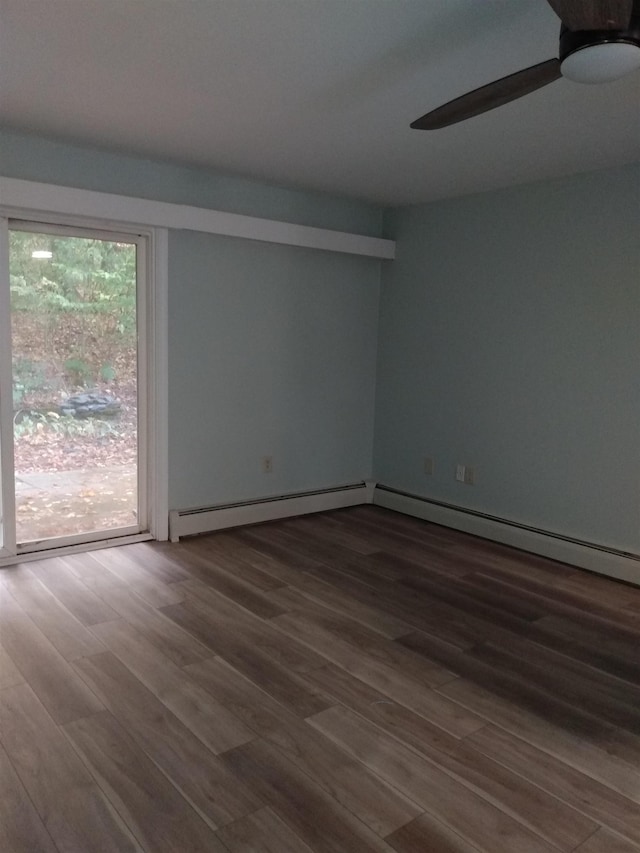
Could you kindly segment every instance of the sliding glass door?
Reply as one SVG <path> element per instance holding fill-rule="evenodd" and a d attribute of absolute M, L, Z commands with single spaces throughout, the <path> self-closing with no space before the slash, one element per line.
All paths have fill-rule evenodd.
<path fill-rule="evenodd" d="M 144 298 L 146 240 L 139 236 L 4 219 L 2 223 L 0 265 L 0 449 L 2 484 L 2 553 L 6 555 L 137 533 L 148 530 L 146 451 L 147 445 Z"/>

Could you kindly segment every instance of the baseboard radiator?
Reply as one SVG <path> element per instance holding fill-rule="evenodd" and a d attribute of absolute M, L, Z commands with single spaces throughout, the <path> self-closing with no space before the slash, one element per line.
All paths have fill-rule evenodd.
<path fill-rule="evenodd" d="M 404 492 L 378 483 L 374 491 L 373 503 L 392 510 L 520 549 L 635 584 L 640 586 L 640 555 L 630 553 L 565 536 L 504 519 Z"/>
<path fill-rule="evenodd" d="M 276 495 L 257 499 L 184 510 L 171 510 L 169 517 L 169 534 L 172 542 L 178 542 L 180 537 L 209 532 L 217 530 L 352 506 L 373 502 L 374 483 L 369 481 L 361 481 L 356 483 L 310 491 Z"/>

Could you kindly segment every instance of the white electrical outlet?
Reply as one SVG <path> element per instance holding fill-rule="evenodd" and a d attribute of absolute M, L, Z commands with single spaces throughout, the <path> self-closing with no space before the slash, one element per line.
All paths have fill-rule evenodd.
<path fill-rule="evenodd" d="M 423 464 L 423 470 L 425 475 L 433 475 L 434 468 L 433 459 L 430 457 L 424 457 Z"/>
<path fill-rule="evenodd" d="M 262 469 L 263 473 L 272 473 L 273 469 L 273 456 L 264 456 L 262 459 Z"/>
<path fill-rule="evenodd" d="M 455 479 L 460 482 L 465 482 L 465 466 L 461 464 L 457 464 L 456 467 Z"/>

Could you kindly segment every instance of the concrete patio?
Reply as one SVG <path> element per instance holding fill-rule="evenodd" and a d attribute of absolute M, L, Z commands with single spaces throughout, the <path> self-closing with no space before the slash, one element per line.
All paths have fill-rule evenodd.
<path fill-rule="evenodd" d="M 60 471 L 49 473 L 16 473 L 16 516 L 17 538 L 20 543 L 47 538 L 71 535 L 132 525 L 136 520 L 137 497 L 136 471 L 133 465 Z"/>

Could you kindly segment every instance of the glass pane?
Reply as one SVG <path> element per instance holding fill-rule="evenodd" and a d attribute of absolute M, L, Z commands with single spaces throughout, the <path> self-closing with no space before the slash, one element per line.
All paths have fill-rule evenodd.
<path fill-rule="evenodd" d="M 92 238 L 10 230 L 10 264 L 17 543 L 22 544 L 37 540 L 110 530 L 137 525 L 137 442 L 136 245 Z"/>

